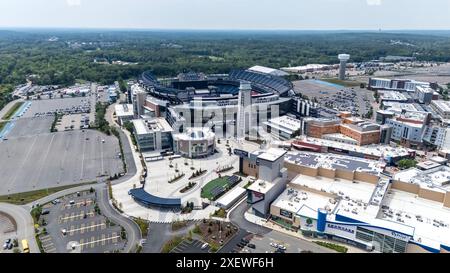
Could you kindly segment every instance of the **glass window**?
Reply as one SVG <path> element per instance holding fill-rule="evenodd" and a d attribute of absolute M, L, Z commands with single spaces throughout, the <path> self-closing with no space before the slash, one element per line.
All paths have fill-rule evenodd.
<path fill-rule="evenodd" d="M 385 236 L 385 238 L 383 246 L 383 253 L 392 253 L 393 251 L 395 240 L 395 238 L 387 236 Z"/>
<path fill-rule="evenodd" d="M 357 229 L 358 231 L 366 233 L 372 235 L 374 234 L 374 232 L 368 229 L 361 227 L 358 226 Z"/>
<path fill-rule="evenodd" d="M 399 253 L 405 253 L 406 251 L 407 242 L 405 241 L 400 240 L 396 239 L 394 248 L 394 252 Z"/>
<path fill-rule="evenodd" d="M 369 242 L 371 242 L 373 239 L 373 235 L 368 235 L 368 234 L 357 231 L 356 234 L 356 238 L 362 241 Z"/>

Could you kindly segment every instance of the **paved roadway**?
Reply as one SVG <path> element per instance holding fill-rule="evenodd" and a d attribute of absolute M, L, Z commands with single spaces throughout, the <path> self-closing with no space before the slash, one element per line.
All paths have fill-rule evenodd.
<path fill-rule="evenodd" d="M 246 202 L 244 198 L 229 214 L 230 221 L 242 229 L 239 234 L 241 238 L 246 234 L 244 231 L 255 234 L 259 237 L 264 236 L 272 239 L 277 241 L 281 241 L 290 244 L 288 245 L 296 246 L 296 248 L 303 250 L 307 250 L 311 251 L 315 253 L 333 253 L 335 252 L 327 248 L 322 247 L 312 242 L 298 238 L 296 238 L 278 231 L 274 230 L 252 223 L 248 221 L 244 218 L 244 213 L 249 209 L 249 205 Z M 225 246 L 227 252 L 236 246 L 236 240 L 233 240 Z"/>
<path fill-rule="evenodd" d="M 123 216 L 110 205 L 109 200 L 108 194 L 108 190 L 106 185 L 99 185 L 96 187 L 97 195 L 97 199 L 99 207 L 102 213 L 103 214 L 114 222 L 124 227 L 127 233 L 127 243 L 123 252 L 128 253 L 134 250 L 136 246 L 139 242 L 142 237 L 140 229 L 136 223 L 132 220 Z"/>
<path fill-rule="evenodd" d="M 138 226 L 135 222 L 130 219 L 123 216 L 110 205 L 109 200 L 108 193 L 108 189 L 106 184 L 102 183 L 98 184 L 85 185 L 77 187 L 64 190 L 45 197 L 23 206 L 24 210 L 30 211 L 33 204 L 44 204 L 50 202 L 53 200 L 62 196 L 77 192 L 78 191 L 84 191 L 88 190 L 92 187 L 96 190 L 97 194 L 97 201 L 100 209 L 105 216 L 109 218 L 114 222 L 124 227 L 127 233 L 127 244 L 125 247 L 124 252 L 131 252 L 142 237 L 141 232 Z"/>
<path fill-rule="evenodd" d="M 172 231 L 172 227 L 171 223 L 150 223 L 149 229 L 149 233 L 146 239 L 146 242 L 143 247 L 143 253 L 161 253 L 162 248 L 165 242 L 166 242 L 174 236 L 179 235 L 183 236 L 187 234 L 189 230 L 193 228 L 195 222 L 190 222 L 188 226 L 176 231 Z"/>
<path fill-rule="evenodd" d="M 17 224 L 17 232 L 16 232 L 19 243 L 19 246 L 21 246 L 21 239 L 27 239 L 29 243 L 30 253 L 38 253 L 40 252 L 34 236 L 34 225 L 33 220 L 30 213 L 25 207 L 11 204 L 4 203 L 0 203 L 0 211 L 4 212 L 14 218 Z"/>
<path fill-rule="evenodd" d="M 118 126 L 113 120 L 113 115 L 116 104 L 111 104 L 107 109 L 106 115 L 106 119 L 110 125 L 118 129 L 120 138 L 122 143 L 123 151 L 126 165 L 127 170 L 125 175 L 117 180 L 112 181 L 112 184 L 118 184 L 126 181 L 131 178 L 136 174 L 137 170 L 134 160 L 131 146 L 126 135 L 123 132 L 121 127 Z"/>
<path fill-rule="evenodd" d="M 14 100 L 10 102 L 1 109 L 0 110 L 0 121 L 3 121 L 3 116 L 8 112 L 10 108 L 12 108 L 14 104 L 21 101 L 25 101 L 22 99 L 16 99 L 18 100 Z"/>

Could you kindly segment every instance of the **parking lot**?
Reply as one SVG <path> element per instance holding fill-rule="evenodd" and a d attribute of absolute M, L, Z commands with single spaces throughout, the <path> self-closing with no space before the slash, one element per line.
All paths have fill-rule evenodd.
<path fill-rule="evenodd" d="M 334 252 L 334 251 L 320 246 L 312 242 L 295 238 L 285 234 L 276 231 L 272 231 L 264 235 L 255 235 L 250 238 L 249 242 L 246 246 L 242 247 L 240 252 L 247 253 L 301 253 L 305 252 L 322 253 Z"/>
<path fill-rule="evenodd" d="M 96 202 L 96 193 L 87 191 L 63 197 L 57 200 L 59 202 L 50 203 L 43 206 L 43 212 L 47 210 L 48 214 L 41 215 L 40 222 L 44 221 L 46 230 L 48 234 L 39 236 L 43 248 L 46 253 L 64 253 L 73 252 L 92 253 L 115 252 L 120 251 L 125 246 L 126 240 L 122 238 L 122 228 L 108 219 L 99 212 Z"/>
<path fill-rule="evenodd" d="M 206 244 L 204 242 L 197 240 L 187 241 L 189 240 L 184 240 L 184 241 L 171 251 L 171 253 L 208 253 L 210 249 L 209 245 L 205 247 L 201 248 Z"/>
<path fill-rule="evenodd" d="M 76 130 L 80 129 L 87 128 L 86 125 L 89 125 L 89 116 L 86 114 L 72 114 L 68 115 L 64 115 L 61 120 L 61 121 L 57 123 L 56 128 L 56 130 L 62 132 L 60 131 Z"/>
<path fill-rule="evenodd" d="M 17 120 L 10 122 L 14 124 L 13 125 L 11 131 L 7 135 L 7 139 L 11 139 L 19 137 L 30 136 L 42 134 L 48 134 L 50 131 L 51 125 L 54 119 L 53 116 L 42 116 L 44 117 L 25 118 L 21 118 Z"/>
<path fill-rule="evenodd" d="M 56 112 L 64 114 L 89 113 L 92 109 L 89 97 L 76 97 L 72 98 L 59 98 L 49 99 L 33 100 L 29 108 L 23 115 L 24 118 L 28 118 L 40 116 L 53 116 L 55 111 Z"/>
<path fill-rule="evenodd" d="M 22 192 L 93 181 L 101 177 L 110 177 L 123 172 L 123 166 L 120 156 L 120 150 L 117 138 L 113 136 L 108 136 L 95 130 L 77 130 L 71 131 L 19 137 L 0 142 L 0 176 L 3 180 L 0 184 L 0 195 L 11 193 Z"/>
<path fill-rule="evenodd" d="M 300 93 L 307 96 L 310 99 L 316 98 L 319 103 L 326 108 L 335 109 L 339 111 L 347 111 L 351 112 L 355 115 L 367 114 L 374 100 L 372 92 L 366 89 L 363 89 L 358 86 L 354 87 L 346 87 L 328 83 L 317 80 L 305 80 L 294 82 L 294 89 L 296 93 Z M 325 114 L 334 114 L 332 113 L 327 113 L 325 109 Z"/>
<path fill-rule="evenodd" d="M 15 221 L 12 217 L 7 214 L 0 212 L 0 242 L 2 247 L 0 249 L 0 253 L 12 253 L 16 247 L 14 246 L 14 242 L 18 243 L 17 242 L 17 225 Z"/>

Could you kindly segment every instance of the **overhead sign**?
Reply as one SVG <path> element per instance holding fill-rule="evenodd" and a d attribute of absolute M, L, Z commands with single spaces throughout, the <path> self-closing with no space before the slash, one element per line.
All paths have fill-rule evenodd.
<path fill-rule="evenodd" d="M 240 157 L 247 157 L 249 156 L 249 152 L 242 150 L 238 149 L 234 149 L 234 154 Z"/>

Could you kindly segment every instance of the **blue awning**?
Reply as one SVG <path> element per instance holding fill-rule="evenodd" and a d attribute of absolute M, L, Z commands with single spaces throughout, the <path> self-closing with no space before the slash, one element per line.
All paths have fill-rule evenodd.
<path fill-rule="evenodd" d="M 164 198 L 152 195 L 147 192 L 142 188 L 137 188 L 139 189 L 130 189 L 129 193 L 135 200 L 144 204 L 145 205 L 149 206 L 166 207 L 177 208 L 181 208 L 181 199 L 179 198 Z"/>

